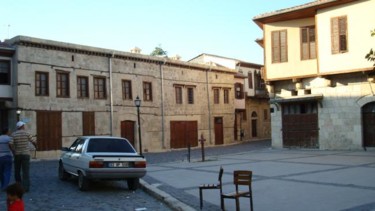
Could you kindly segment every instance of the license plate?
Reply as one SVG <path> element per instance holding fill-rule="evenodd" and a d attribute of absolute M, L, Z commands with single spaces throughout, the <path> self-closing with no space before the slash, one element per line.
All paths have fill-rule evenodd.
<path fill-rule="evenodd" d="M 116 168 L 124 168 L 129 167 L 129 163 L 127 162 L 111 162 L 110 164 L 109 162 L 109 167 Z"/>

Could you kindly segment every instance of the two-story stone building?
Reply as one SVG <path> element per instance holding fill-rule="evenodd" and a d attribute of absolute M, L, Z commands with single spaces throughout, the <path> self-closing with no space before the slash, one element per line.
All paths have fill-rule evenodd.
<path fill-rule="evenodd" d="M 13 129 L 17 118 L 27 122 L 27 128 L 38 137 L 38 157 L 53 157 L 58 155 L 60 147 L 69 145 L 79 135 L 112 135 L 126 137 L 138 148 L 137 110 L 133 101 L 138 97 L 142 100 L 140 111 L 140 120 L 143 151 L 159 151 L 168 149 L 185 148 L 189 145 L 196 147 L 198 138 L 202 133 L 208 145 L 228 144 L 233 142 L 234 106 L 233 82 L 236 71 L 232 69 L 190 63 L 162 58 L 66 43 L 22 36 L 18 36 L 4 42 L 0 47 L 0 71 L 2 75 L 0 97 L 0 118 L 1 126 L 9 125 Z"/>
<path fill-rule="evenodd" d="M 262 78 L 261 73 L 262 65 L 225 57 L 205 53 L 197 56 L 190 60 L 189 62 L 214 66 L 225 67 L 236 70 L 236 74 L 234 80 L 234 96 L 235 100 L 234 104 L 235 110 L 234 116 L 235 116 L 233 136 L 234 140 L 247 140 L 266 139 L 271 138 L 270 121 L 271 121 L 270 114 L 268 92 L 267 94 L 264 81 Z"/>
<path fill-rule="evenodd" d="M 374 74 L 372 63 L 366 60 L 365 55 L 375 43 L 369 32 L 374 28 L 375 12 L 374 14 L 375 0 L 320 0 L 305 4 L 268 13 L 257 16 L 253 19 L 263 30 L 263 38 L 256 41 L 264 46 L 265 64 L 265 78 L 271 96 L 272 110 L 272 147 L 301 147 L 325 149 L 359 149 L 363 147 L 375 147 L 374 119 L 375 120 Z"/>

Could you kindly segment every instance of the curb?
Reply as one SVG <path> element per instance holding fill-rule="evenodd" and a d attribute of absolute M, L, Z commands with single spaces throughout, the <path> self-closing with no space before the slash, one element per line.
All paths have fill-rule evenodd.
<path fill-rule="evenodd" d="M 140 179 L 140 185 L 143 190 L 152 196 L 163 202 L 169 207 L 173 210 L 178 211 L 194 211 L 197 210 L 184 203 L 175 198 L 169 194 L 148 183 L 142 179 Z"/>

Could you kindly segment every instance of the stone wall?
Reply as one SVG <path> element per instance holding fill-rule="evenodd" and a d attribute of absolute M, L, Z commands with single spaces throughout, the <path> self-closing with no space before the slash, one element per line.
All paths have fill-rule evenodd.
<path fill-rule="evenodd" d="M 298 90 L 298 96 L 306 95 L 303 89 L 307 88 L 311 90 L 311 94 L 322 94 L 323 98 L 318 107 L 319 141 L 319 148 L 324 150 L 327 149 L 358 149 L 362 148 L 363 137 L 362 132 L 362 117 L 361 108 L 367 103 L 375 101 L 374 94 L 375 84 L 367 82 L 367 76 L 361 73 L 354 73 L 350 74 L 346 74 L 331 76 L 329 80 L 322 78 L 315 78 L 305 79 L 300 82 L 302 89 Z M 276 148 L 283 148 L 282 131 L 282 110 L 280 105 L 272 104 L 271 106 L 274 111 L 271 115 L 272 117 L 272 146 Z M 279 83 L 274 82 L 274 88 L 278 97 L 288 97 L 287 92 L 295 84 L 291 81 L 285 82 Z"/>
<path fill-rule="evenodd" d="M 170 148 L 170 121 L 180 121 L 193 120 L 198 122 L 198 134 L 204 133 L 209 145 L 214 144 L 214 117 L 223 117 L 224 125 L 224 143 L 231 143 L 233 139 L 234 111 L 234 93 L 230 92 L 230 104 L 213 104 L 212 87 L 233 88 L 233 70 L 227 71 L 223 68 L 212 68 L 208 66 L 192 64 L 176 61 L 166 60 L 162 63 L 158 57 L 154 59 L 150 57 L 133 55 L 134 58 L 114 55 L 110 56 L 95 54 L 74 52 L 75 47 L 82 50 L 83 46 L 67 45 L 72 50 L 62 49 L 50 49 L 41 45 L 31 46 L 17 45 L 17 52 L 14 61 L 17 65 L 15 69 L 18 75 L 18 84 L 15 88 L 18 100 L 15 106 L 22 110 L 23 118 L 29 119 L 28 128 L 32 133 L 36 135 L 36 111 L 62 111 L 62 146 L 69 146 L 77 136 L 82 135 L 82 111 L 88 111 L 95 112 L 95 134 L 100 135 L 111 135 L 110 96 L 110 68 L 112 68 L 113 121 L 113 135 L 121 136 L 121 121 L 128 120 L 137 121 L 137 111 L 133 101 L 138 95 L 142 101 L 140 109 L 143 151 L 162 151 Z M 65 98 L 56 97 L 56 71 L 63 71 L 69 74 L 70 97 Z M 49 76 L 49 96 L 35 96 L 35 71 L 47 72 Z M 106 77 L 107 99 L 94 99 L 93 76 L 101 76 Z M 77 99 L 77 76 L 87 76 L 89 80 L 89 99 Z M 132 80 L 132 100 L 123 100 L 122 95 L 122 80 Z M 148 102 L 143 100 L 143 82 L 152 82 L 152 101 Z M 183 85 L 183 104 L 176 104 L 174 85 Z M 194 104 L 187 104 L 187 87 L 194 87 Z M 57 157 L 60 151 L 49 151 L 47 152 L 38 152 L 38 157 Z M 138 129 L 135 133 L 136 144 L 138 139 Z M 219 98 L 224 99 L 222 90 Z M 164 110 L 164 125 L 162 114 Z M 164 126 L 164 141 L 163 136 L 163 124 Z M 92 50 L 89 46 L 87 50 Z"/>

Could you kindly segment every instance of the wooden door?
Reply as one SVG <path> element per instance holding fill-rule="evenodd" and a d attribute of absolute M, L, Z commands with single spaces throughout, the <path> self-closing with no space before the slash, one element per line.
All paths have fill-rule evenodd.
<path fill-rule="evenodd" d="M 292 115 L 284 115 L 282 119 L 282 124 L 283 142 L 285 147 L 297 147 L 310 148 L 314 148 L 318 147 L 318 114 L 294 114 Z"/>
<path fill-rule="evenodd" d="M 215 125 L 214 123 L 215 139 L 215 145 L 222 145 L 224 143 L 223 140 L 223 118 L 221 117 L 215 117 L 214 120 Z"/>
<path fill-rule="evenodd" d="M 95 135 L 95 112 L 82 112 L 82 133 L 84 136 Z"/>
<path fill-rule="evenodd" d="M 135 148 L 135 121 L 125 120 L 126 121 L 121 121 L 121 137 L 126 138 Z"/>
<path fill-rule="evenodd" d="M 58 150 L 61 149 L 62 143 L 62 125 L 61 112 L 59 111 L 37 111 L 37 146 L 37 150 L 40 151 Z"/>
<path fill-rule="evenodd" d="M 198 145 L 198 132 L 197 121 L 172 121 L 170 122 L 171 132 L 171 144 L 170 142 L 171 148 L 177 149 L 180 148 L 186 148 L 190 145 L 192 147 L 194 147 Z"/>
<path fill-rule="evenodd" d="M 374 131 L 375 125 L 375 102 L 371 102 L 373 103 L 366 104 L 362 109 L 362 118 L 363 138 L 363 147 L 375 147 L 375 129 Z"/>

